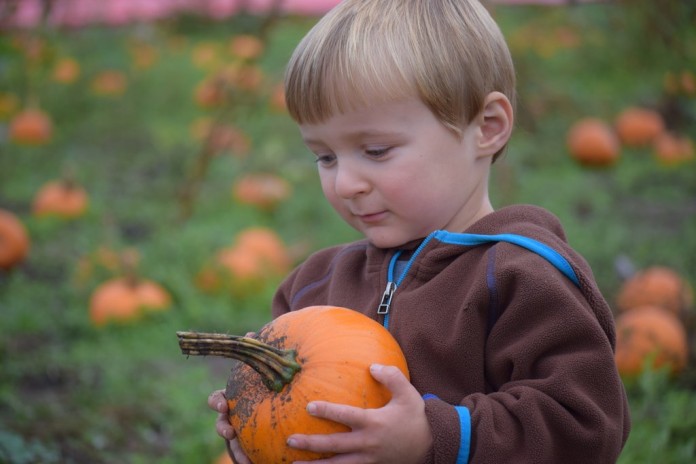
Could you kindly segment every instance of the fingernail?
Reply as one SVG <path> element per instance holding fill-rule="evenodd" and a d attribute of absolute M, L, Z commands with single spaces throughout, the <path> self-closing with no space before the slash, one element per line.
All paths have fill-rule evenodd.
<path fill-rule="evenodd" d="M 295 447 L 297 445 L 297 441 L 296 440 L 292 438 L 288 438 L 287 443 L 288 446 L 291 447 Z"/>
<path fill-rule="evenodd" d="M 314 415 L 316 412 L 316 404 L 309 402 L 306 409 L 307 411 L 310 415 Z"/>
<path fill-rule="evenodd" d="M 232 434 L 230 430 L 224 430 L 223 433 L 224 437 L 228 440 L 231 440 L 232 438 Z"/>
<path fill-rule="evenodd" d="M 370 367 L 371 372 L 380 372 L 384 366 L 380 364 L 372 364 Z"/>
<path fill-rule="evenodd" d="M 216 409 L 219 411 L 221 411 L 224 405 L 224 403 L 222 402 L 218 402 L 216 406 Z"/>

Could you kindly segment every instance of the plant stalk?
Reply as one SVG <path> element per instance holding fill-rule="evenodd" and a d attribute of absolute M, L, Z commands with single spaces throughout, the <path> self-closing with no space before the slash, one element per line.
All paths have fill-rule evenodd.
<path fill-rule="evenodd" d="M 274 347 L 253 338 L 226 334 L 179 331 L 177 334 L 181 351 L 184 355 L 204 356 L 211 355 L 235 359 L 248 365 L 260 374 L 265 385 L 270 391 L 279 392 L 291 382 L 295 375 L 301 368 L 300 364 L 296 361 L 297 354 L 296 350 L 285 350 Z"/>

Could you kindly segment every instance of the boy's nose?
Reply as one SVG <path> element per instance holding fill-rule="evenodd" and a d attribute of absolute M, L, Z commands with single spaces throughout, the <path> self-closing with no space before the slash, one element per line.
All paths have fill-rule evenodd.
<path fill-rule="evenodd" d="M 348 162 L 339 163 L 337 168 L 334 187 L 337 195 L 343 198 L 348 199 L 353 198 L 358 195 L 365 193 L 369 190 L 369 182 L 363 174 L 359 166 L 355 166 L 354 163 Z"/>

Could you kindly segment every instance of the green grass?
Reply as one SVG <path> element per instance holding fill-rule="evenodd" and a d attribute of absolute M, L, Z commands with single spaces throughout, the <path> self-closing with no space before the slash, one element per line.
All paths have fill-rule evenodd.
<path fill-rule="evenodd" d="M 30 64 L 13 44 L 12 34 L 0 36 L 0 92 L 36 97 L 54 119 L 57 133 L 46 147 L 20 147 L 7 140 L 7 121 L 0 121 L 0 206 L 18 213 L 32 237 L 31 255 L 15 271 L 0 275 L 0 462 L 210 463 L 224 448 L 214 429 L 214 413 L 206 408 L 207 394 L 226 383 L 226 363 L 210 359 L 187 359 L 178 353 L 176 330 L 197 330 L 244 333 L 268 321 L 274 282 L 246 298 L 201 293 L 192 281 L 203 262 L 244 227 L 263 225 L 278 231 L 286 242 L 307 252 L 358 237 L 341 222 L 322 198 L 312 161 L 288 116 L 269 111 L 266 100 L 271 84 L 280 81 L 284 63 L 311 20 L 285 17 L 270 29 L 268 49 L 259 62 L 269 84 L 256 96 L 233 104 L 226 119 L 249 135 L 253 147 L 247 158 L 226 154 L 213 158 L 191 216 L 183 222 L 178 198 L 201 148 L 188 129 L 198 117 L 215 115 L 196 106 L 192 91 L 206 73 L 192 64 L 191 53 L 199 42 L 217 42 L 223 51 L 232 34 L 257 29 L 258 21 L 247 17 L 213 25 L 191 17 L 150 27 L 35 32 L 50 40 L 44 60 Z M 635 39 L 644 33 L 647 1 L 629 14 L 616 5 L 550 9 L 497 7 L 495 13 L 511 43 L 519 75 L 519 110 L 517 129 L 505 158 L 495 165 L 491 186 L 494 204 L 535 203 L 556 213 L 564 224 L 570 243 L 588 259 L 608 300 L 612 302 L 621 281 L 615 270 L 616 259 L 625 255 L 639 268 L 656 264 L 670 265 L 696 284 L 696 164 L 668 168 L 657 164 L 649 149 L 624 149 L 620 163 L 606 170 L 586 170 L 573 163 L 565 148 L 565 131 L 576 118 L 592 114 L 609 120 L 628 104 L 664 104 L 663 73 L 687 68 L 689 50 L 665 47 L 656 40 L 637 48 Z M 620 461 L 624 463 L 691 463 L 695 446 L 696 378 L 693 353 L 687 371 L 675 380 L 651 373 L 629 387 L 635 428 Z M 131 325 L 94 328 L 87 319 L 90 293 L 113 273 L 101 268 L 78 280 L 77 263 L 102 246 L 139 249 L 141 274 L 164 285 L 175 299 L 172 309 Z M 91 195 L 89 214 L 71 222 L 32 217 L 32 196 L 45 181 L 58 177 L 69 167 Z M 258 169 L 278 171 L 293 184 L 294 194 L 272 215 L 233 202 L 230 188 L 235 176 Z M 99 98 L 88 91 L 90 78 L 105 67 L 126 71 L 130 85 L 122 98 Z M 49 80 L 50 62 L 66 54 L 79 59 L 83 74 L 77 83 L 65 86 Z M 160 52 L 155 66 L 144 70 L 132 67 L 127 47 L 136 37 L 153 45 Z M 674 125 L 694 139 L 695 98 L 682 98 Z M 559 49 L 552 34 L 560 28 L 578 36 L 578 46 Z M 694 37 L 688 28 L 674 28 L 679 41 Z"/>

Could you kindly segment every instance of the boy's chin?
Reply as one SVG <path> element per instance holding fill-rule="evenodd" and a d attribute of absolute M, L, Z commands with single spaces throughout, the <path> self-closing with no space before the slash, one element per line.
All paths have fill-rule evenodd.
<path fill-rule="evenodd" d="M 402 237 L 394 237 L 396 236 L 387 237 L 380 235 L 375 235 L 365 234 L 367 240 L 374 246 L 380 248 L 397 248 L 408 243 L 413 240 L 408 240 Z"/>

